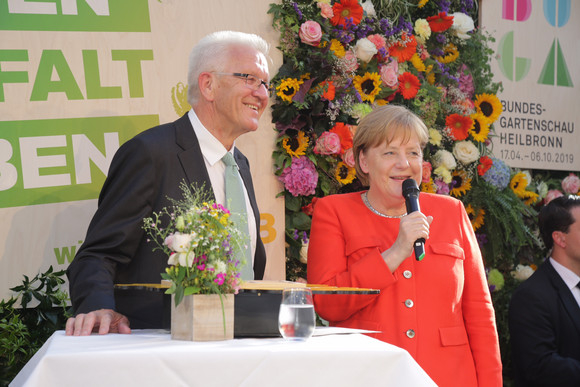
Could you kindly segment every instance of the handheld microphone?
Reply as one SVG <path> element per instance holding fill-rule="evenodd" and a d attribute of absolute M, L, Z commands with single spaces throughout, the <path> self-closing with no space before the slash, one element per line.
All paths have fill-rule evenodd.
<path fill-rule="evenodd" d="M 402 187 L 402 193 L 405 200 L 406 205 L 407 213 L 415 212 L 416 211 L 420 211 L 419 198 L 419 189 L 417 184 L 415 180 L 411 178 L 404 180 Z M 424 238 L 418 238 L 414 243 L 414 250 L 415 256 L 417 261 L 421 261 L 424 258 L 425 252 L 424 246 L 425 240 Z"/>

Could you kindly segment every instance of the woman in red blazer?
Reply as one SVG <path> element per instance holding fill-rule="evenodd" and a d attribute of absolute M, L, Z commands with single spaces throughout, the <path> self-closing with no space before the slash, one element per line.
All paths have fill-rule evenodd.
<path fill-rule="evenodd" d="M 320 295 L 315 298 L 316 312 L 332 325 L 378 331 L 371 336 L 406 349 L 439 386 L 502 386 L 500 353 L 494 313 L 485 275 L 481 254 L 468 217 L 461 202 L 451 197 L 422 193 L 419 200 L 421 210 L 407 214 L 401 183 L 410 177 L 419 182 L 422 176 L 422 151 L 428 140 L 428 130 L 420 119 L 404 107 L 386 105 L 378 108 L 361 120 L 354 138 L 354 149 L 357 174 L 369 191 L 329 196 L 317 201 L 313 217 L 308 255 L 308 282 L 343 287 L 380 288 L 380 295 Z M 414 241 L 420 238 L 426 239 L 424 260 L 416 261 L 413 252 Z"/>

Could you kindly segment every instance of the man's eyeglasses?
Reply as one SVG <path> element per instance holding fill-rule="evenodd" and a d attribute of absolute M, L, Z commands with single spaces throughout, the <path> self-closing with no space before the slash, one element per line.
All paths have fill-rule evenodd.
<path fill-rule="evenodd" d="M 258 90 L 261 85 L 264 85 L 269 95 L 271 95 L 271 91 L 270 84 L 253 75 L 246 73 L 233 73 L 215 72 L 215 74 L 222 75 L 228 75 L 236 77 L 245 79 L 245 84 L 254 90 Z"/>

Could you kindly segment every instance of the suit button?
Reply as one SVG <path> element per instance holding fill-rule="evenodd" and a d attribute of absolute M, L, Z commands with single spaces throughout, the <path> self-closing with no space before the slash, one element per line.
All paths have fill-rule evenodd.
<path fill-rule="evenodd" d="M 406 336 L 411 339 L 415 337 L 415 331 L 412 329 L 410 329 L 406 331 Z"/>
<path fill-rule="evenodd" d="M 405 306 L 408 308 L 412 308 L 414 306 L 414 302 L 410 299 L 406 299 L 408 300 L 405 300 Z"/>
<path fill-rule="evenodd" d="M 407 279 L 410 279 L 412 276 L 412 272 L 410 270 L 406 270 L 403 272 L 403 276 Z"/>

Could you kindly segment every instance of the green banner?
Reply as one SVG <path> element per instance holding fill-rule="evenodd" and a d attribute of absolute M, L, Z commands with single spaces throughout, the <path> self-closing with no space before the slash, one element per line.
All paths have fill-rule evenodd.
<path fill-rule="evenodd" d="M 0 121 L 0 208 L 13 207 L 93 199 L 97 198 L 107 173 L 111 161 L 119 146 L 140 132 L 159 124 L 159 115 L 142 115 L 138 116 L 102 117 L 12 121 Z"/>
<path fill-rule="evenodd" d="M 148 0 L 62 0 L 58 1 L 6 0 L 0 0 L 0 30 L 29 31 L 91 31 L 114 32 L 151 32 Z"/>

